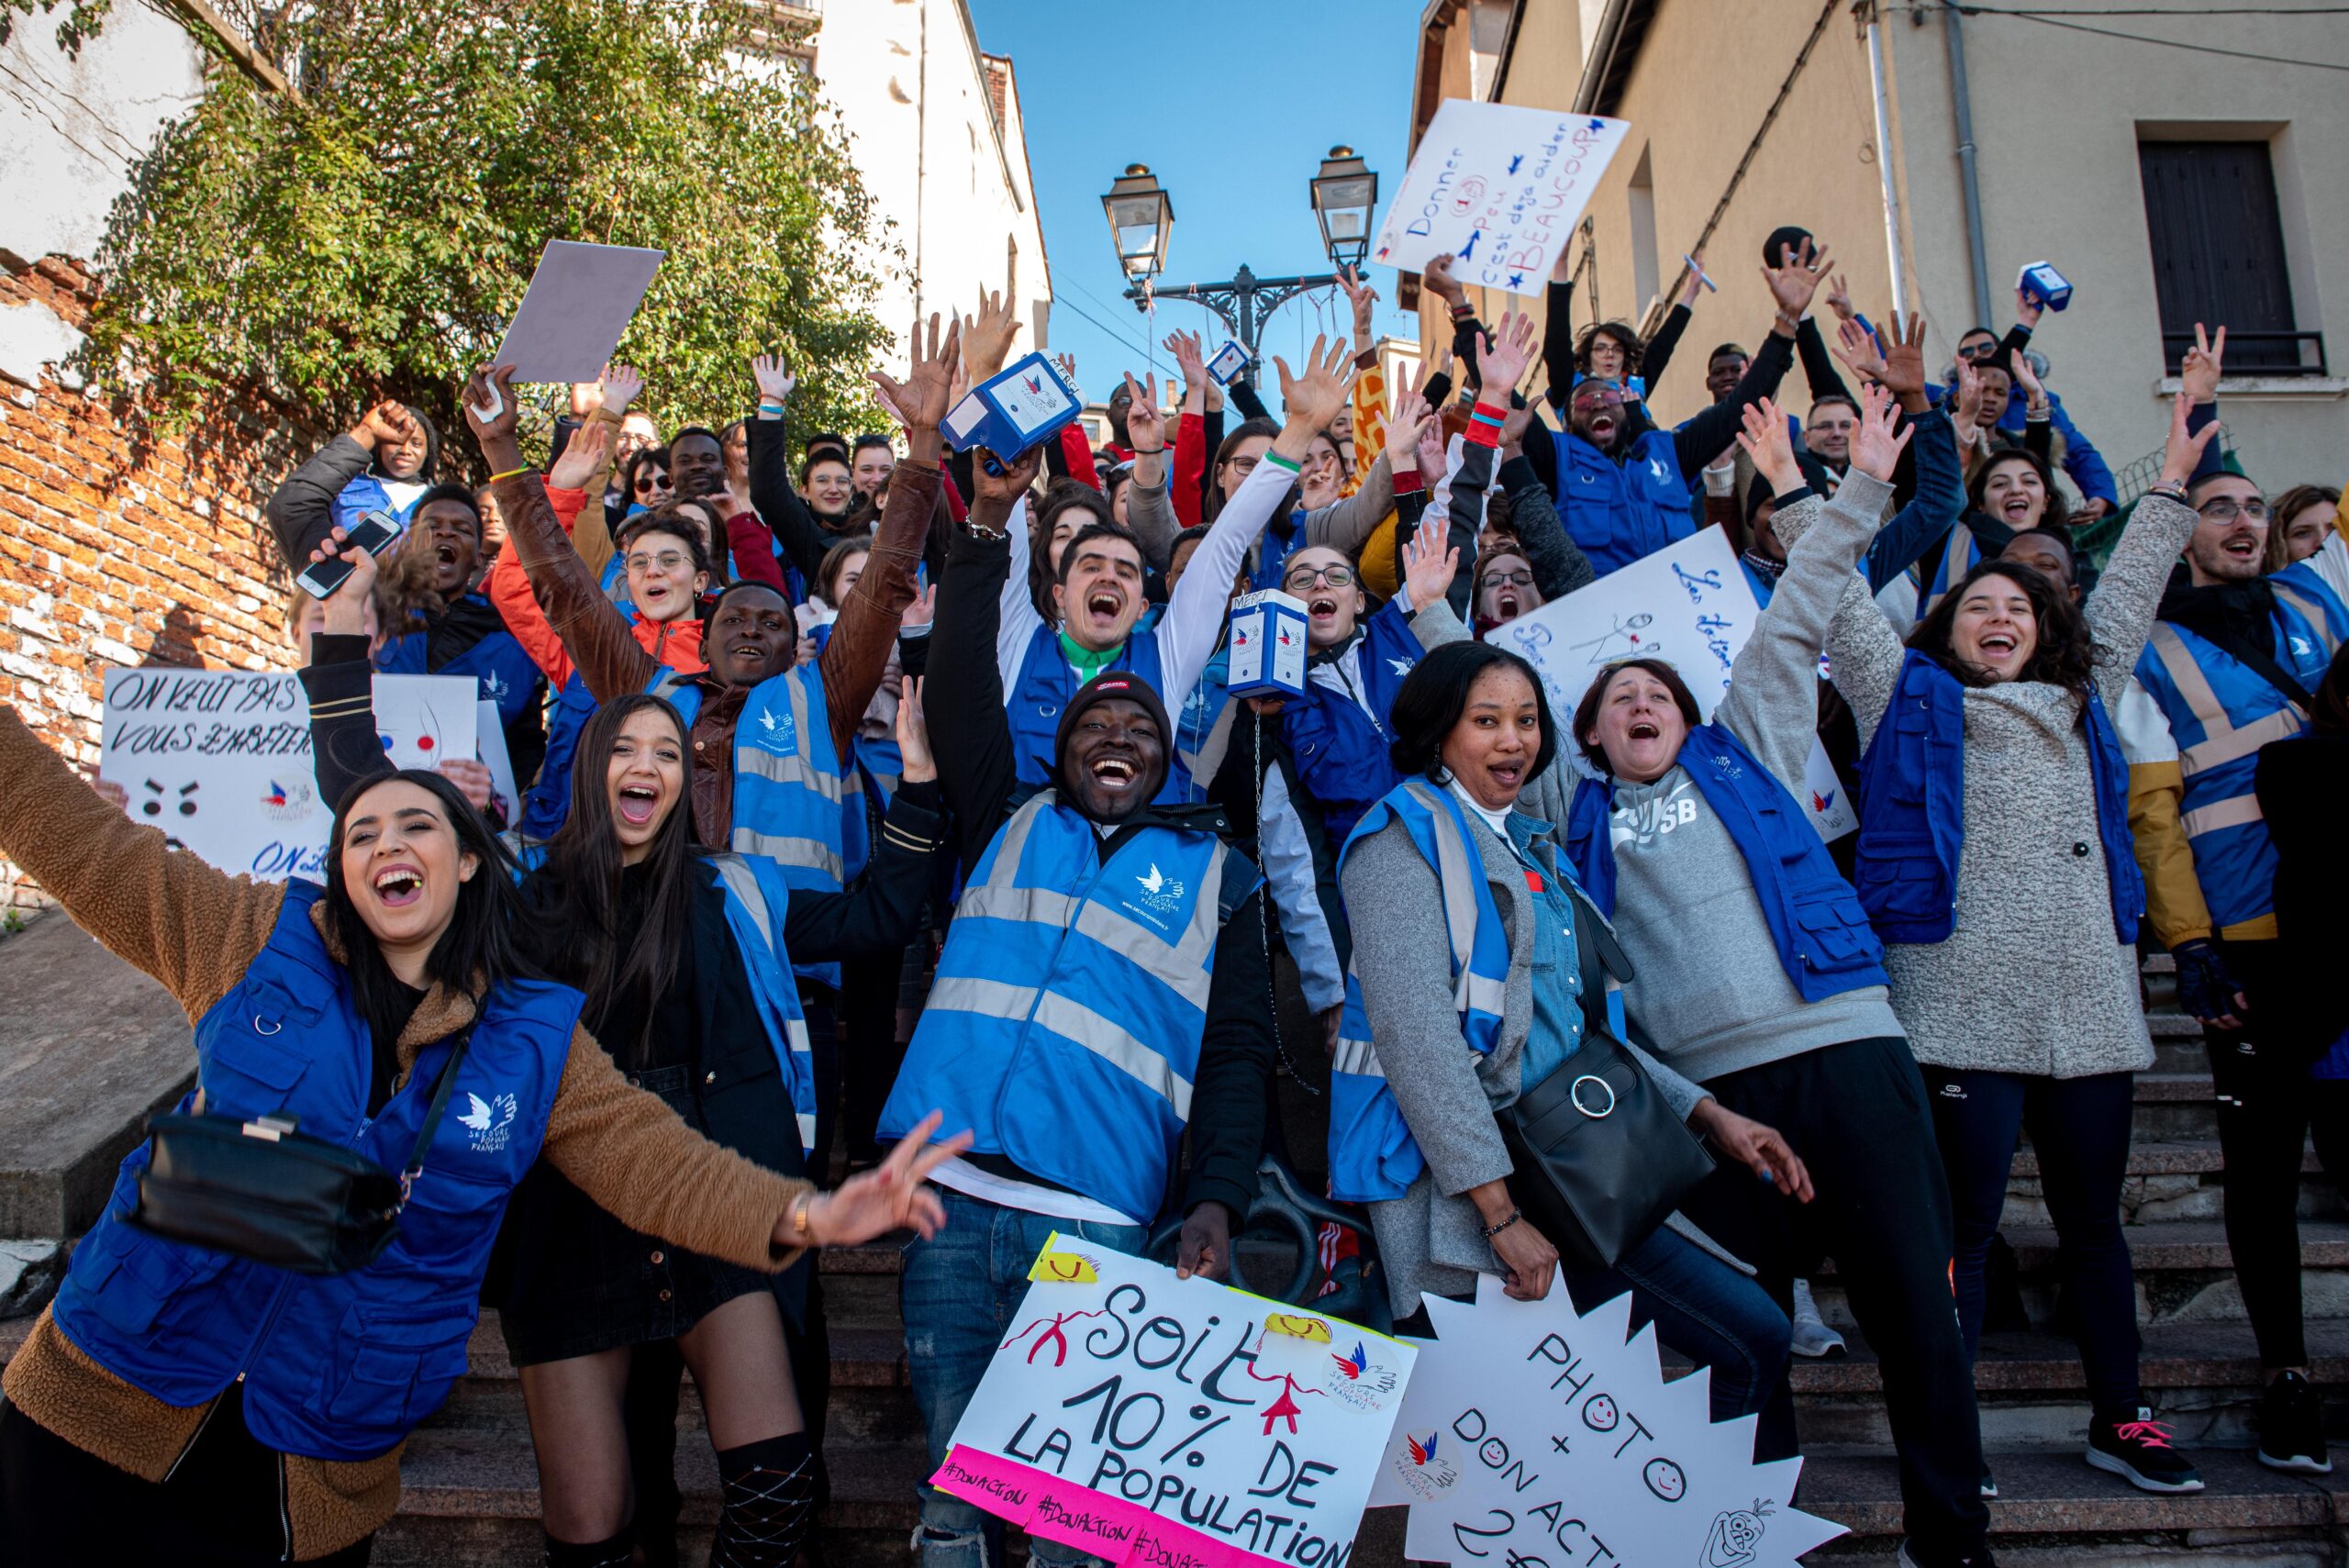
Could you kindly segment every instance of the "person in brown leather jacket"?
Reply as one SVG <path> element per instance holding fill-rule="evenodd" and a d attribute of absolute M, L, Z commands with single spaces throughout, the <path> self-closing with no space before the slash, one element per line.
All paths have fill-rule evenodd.
<path fill-rule="evenodd" d="M 896 470 L 865 572 L 843 606 L 818 663 L 824 712 L 837 755 L 849 753 L 856 726 L 880 684 L 902 614 L 914 596 L 913 569 L 922 551 L 940 485 L 941 423 L 948 408 L 960 327 L 931 317 L 926 348 L 917 321 L 911 370 L 904 384 L 875 372 L 874 380 L 907 417 L 908 454 Z M 466 415 L 492 473 L 509 539 L 571 659 L 598 701 L 645 689 L 660 672 L 569 543 L 516 439 L 518 406 L 510 388 L 510 367 L 475 374 L 466 391 Z M 785 596 L 763 584 L 737 584 L 721 595 L 704 641 L 708 670 L 686 681 L 702 691 L 691 734 L 696 767 L 692 809 L 702 843 L 723 848 L 732 840 L 734 728 L 752 687 L 792 670 L 797 631 Z M 478 411 L 493 402 L 492 387 L 504 406 L 497 417 L 484 421 Z"/>

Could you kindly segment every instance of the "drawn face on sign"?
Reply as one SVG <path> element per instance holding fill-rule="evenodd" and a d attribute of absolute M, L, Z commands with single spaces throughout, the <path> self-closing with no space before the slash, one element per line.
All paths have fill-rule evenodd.
<path fill-rule="evenodd" d="M 1487 183 L 1482 176 L 1470 176 L 1460 183 L 1450 206 L 1451 217 L 1465 217 L 1485 202 L 1488 189 Z"/>

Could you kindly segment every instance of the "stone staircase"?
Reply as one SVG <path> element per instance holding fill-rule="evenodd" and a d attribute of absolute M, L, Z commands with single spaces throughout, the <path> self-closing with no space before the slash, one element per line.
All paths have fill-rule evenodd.
<path fill-rule="evenodd" d="M 2220 1224 L 2219 1148 L 2198 1027 L 2169 1006 L 2166 960 L 2148 968 L 2158 1063 L 2137 1083 L 2136 1135 L 2124 1202 L 2138 1279 L 2147 1395 L 2202 1466 L 2208 1490 L 2183 1498 L 2145 1496 L 2081 1462 L 2088 1405 L 2074 1347 L 2058 1330 L 2053 1235 L 2039 1200 L 2036 1162 L 2028 1148 L 2017 1159 L 2006 1219 L 2032 1330 L 1988 1338 L 1977 1371 L 1984 1436 L 2002 1494 L 1990 1507 L 1995 1548 L 2008 1562 L 2131 1564 L 2190 1556 L 2255 1568 L 2341 1568 L 2349 1539 L 2349 1463 L 2339 1477 L 2306 1479 L 2268 1473 L 2252 1458 L 2259 1371 Z M 896 1303 L 898 1249 L 879 1244 L 827 1252 L 820 1260 L 835 1356 L 828 1456 L 833 1496 L 824 1518 L 826 1568 L 906 1568 L 922 1458 L 921 1429 L 907 1384 Z M 519 1385 L 493 1320 L 474 1333 L 470 1374 L 407 1448 L 402 1513 L 379 1539 L 373 1560 L 383 1568 L 451 1568 L 538 1562 L 538 1485 Z M 1900 1506 L 1875 1357 L 1853 1326 L 1831 1268 L 1816 1283 L 1821 1309 L 1851 1340 L 1850 1356 L 1795 1367 L 1807 1462 L 1799 1501 L 1853 1531 L 1815 1556 L 1842 1564 L 1890 1562 L 1899 1542 Z M 2301 1200 L 2304 1281 L 2316 1379 L 2325 1386 L 2337 1444 L 2349 1429 L 2349 1216 L 2310 1159 Z M 690 1384 L 681 1407 L 678 1472 L 686 1504 L 680 1533 L 688 1563 L 701 1561 L 714 1514 L 718 1481 Z M 1356 1561 L 1383 1566 L 1400 1561 L 1400 1512 L 1384 1511 L 1366 1521 Z M 29 1319 L 0 1320 L 0 1355 L 14 1351 Z"/>

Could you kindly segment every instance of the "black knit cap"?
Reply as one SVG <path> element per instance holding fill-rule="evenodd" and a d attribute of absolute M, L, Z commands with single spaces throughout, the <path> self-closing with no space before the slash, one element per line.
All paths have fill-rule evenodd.
<path fill-rule="evenodd" d="M 1087 681 L 1069 701 L 1060 718 L 1054 740 L 1055 772 L 1057 775 L 1076 722 L 1090 706 L 1110 699 L 1126 699 L 1140 705 L 1157 726 L 1167 756 L 1171 759 L 1174 734 L 1162 699 L 1147 681 L 1130 670 L 1108 670 Z M 1151 787 L 1152 795 L 1163 783 L 1163 775 Z"/>

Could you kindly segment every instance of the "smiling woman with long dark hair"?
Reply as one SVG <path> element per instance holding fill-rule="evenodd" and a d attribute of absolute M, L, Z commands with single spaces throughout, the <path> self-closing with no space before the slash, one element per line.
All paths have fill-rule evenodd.
<path fill-rule="evenodd" d="M 635 693 L 602 704 L 579 737 L 565 824 L 547 842 L 524 844 L 518 913 L 500 929 L 522 931 L 546 972 L 585 994 L 581 1018 L 637 1086 L 660 1096 L 694 1129 L 784 1175 L 801 1175 L 818 1110 L 812 1059 L 791 962 L 902 948 L 917 918 L 941 821 L 916 682 L 898 710 L 897 739 L 907 771 L 866 874 L 851 893 L 789 892 L 773 862 L 701 848 L 689 809 L 694 773 L 684 717 L 664 697 Z M 539 1458 L 549 1562 L 598 1563 L 626 1556 L 634 1537 L 623 1400 L 633 1348 L 674 1340 L 702 1391 L 725 1493 L 717 1536 L 729 1563 L 782 1565 L 805 1534 L 814 1502 L 814 1468 L 799 1386 L 822 1370 L 805 1359 L 793 1370 L 807 1301 L 806 1273 L 795 1270 L 773 1291 L 767 1275 L 617 1218 L 559 1169 L 541 1163 L 519 1184 L 507 1230 L 513 1257 L 498 1298 L 506 1343 L 519 1371 Z M 381 765 L 358 638 L 321 637 L 306 678 L 322 778 Z M 342 631 L 354 614 L 328 602 L 328 628 Z M 359 563 L 350 581 L 362 592 L 370 566 Z"/>
<path fill-rule="evenodd" d="M 938 1220 L 918 1178 L 958 1143 L 922 1151 L 908 1139 L 889 1174 L 823 1195 L 700 1138 L 654 1096 L 629 1084 L 581 1020 L 582 994 L 537 975 L 515 943 L 516 900 L 499 850 L 478 815 L 438 775 L 401 773 L 363 780 L 343 795 L 328 846 L 328 884 L 261 884 L 220 873 L 105 803 L 5 706 L 0 706 L 0 846 L 85 929 L 166 986 L 194 1023 L 199 1086 L 180 1110 L 235 1126 L 271 1117 L 386 1168 L 415 1173 L 388 1246 L 365 1265 L 325 1274 L 292 1273 L 134 1226 L 150 1146 L 128 1156 L 105 1214 L 77 1251 L 57 1298 L 8 1364 L 0 1418 L 0 1557 L 11 1562 L 360 1562 L 397 1504 L 400 1447 L 462 1375 L 491 1241 L 517 1181 L 541 1156 L 622 1220 L 752 1271 L 783 1269 L 804 1249 Z"/>

